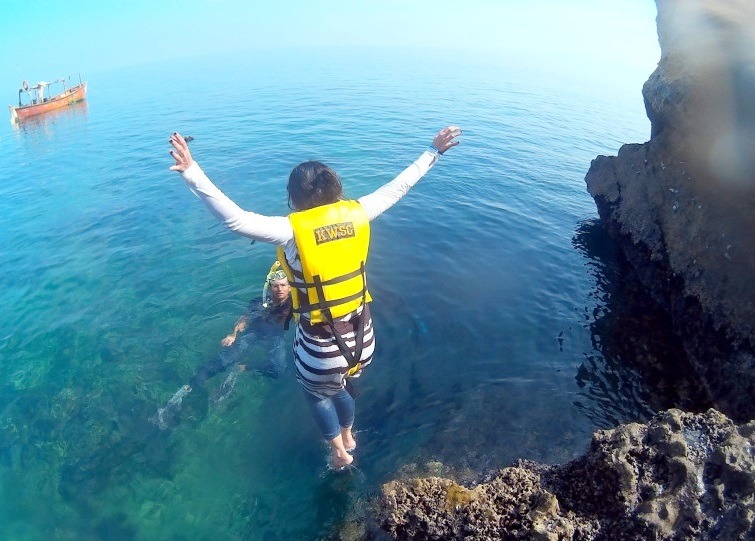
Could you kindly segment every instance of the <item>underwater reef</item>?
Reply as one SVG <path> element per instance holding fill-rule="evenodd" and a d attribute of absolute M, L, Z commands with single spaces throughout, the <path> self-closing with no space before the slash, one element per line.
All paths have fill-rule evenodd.
<path fill-rule="evenodd" d="M 602 222 L 652 298 L 671 316 L 671 332 L 679 338 L 708 403 L 739 422 L 755 418 L 755 279 L 755 76 L 755 3 L 732 0 L 657 0 L 657 26 L 662 55 L 657 68 L 642 88 L 646 109 L 652 128 L 649 142 L 623 145 L 616 156 L 600 156 L 594 159 L 586 176 L 587 189 L 595 201 Z"/>
<path fill-rule="evenodd" d="M 370 538 L 403 540 L 489 540 L 510 539 L 533 540 L 742 540 L 755 538 L 755 421 L 738 425 L 713 408 L 705 413 L 689 413 L 673 409 L 658 414 L 646 424 L 632 423 L 595 433 L 585 455 L 563 465 L 548 466 L 522 461 L 494 473 L 477 485 L 466 487 L 444 477 L 418 477 L 386 483 L 378 500 L 376 513 L 379 532 Z"/>

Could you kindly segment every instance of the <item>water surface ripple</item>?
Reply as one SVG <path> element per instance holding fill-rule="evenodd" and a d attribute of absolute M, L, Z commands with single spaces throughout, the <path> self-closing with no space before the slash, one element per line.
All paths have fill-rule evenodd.
<path fill-rule="evenodd" d="M 3 539 L 314 539 L 324 535 L 399 469 L 414 462 L 437 460 L 457 469 L 502 467 L 518 457 L 548 462 L 566 461 L 582 451 L 595 428 L 645 416 L 652 408 L 629 373 L 625 395 L 591 389 L 586 365 L 599 372 L 603 353 L 595 348 L 591 327 L 601 300 L 587 254 L 572 242 L 580 223 L 596 216 L 582 178 L 597 154 L 615 154 L 621 142 L 645 141 L 648 129 L 638 91 L 636 102 L 620 102 L 587 88 L 582 96 L 565 95 L 510 72 L 392 58 L 333 60 L 278 56 L 274 59 L 206 61 L 204 66 L 150 66 L 91 76 L 88 102 L 0 131 L 0 534 Z M 175 129 L 194 136 L 193 153 L 213 180 L 242 206 L 268 214 L 286 214 L 285 180 L 297 162 L 317 158 L 338 169 L 351 198 L 370 192 L 402 170 L 426 148 L 434 132 L 450 122 L 464 127 L 463 141 L 399 204 L 374 222 L 369 272 L 378 345 L 377 358 L 359 385 L 357 470 L 338 476 L 325 472 L 326 455 L 291 369 L 277 381 L 242 372 L 229 399 L 216 403 L 208 399 L 225 377 L 220 375 L 184 399 L 178 425 L 162 432 L 147 420 L 198 367 L 219 352 L 219 342 L 259 289 L 275 249 L 227 233 L 169 169 L 167 137 Z"/>

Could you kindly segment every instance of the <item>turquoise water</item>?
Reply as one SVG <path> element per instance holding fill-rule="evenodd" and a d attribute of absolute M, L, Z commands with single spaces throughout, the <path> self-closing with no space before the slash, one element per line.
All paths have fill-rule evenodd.
<path fill-rule="evenodd" d="M 265 59 L 210 59 L 90 75 L 88 101 L 15 127 L 0 126 L 0 538 L 5 540 L 316 539 L 331 535 L 340 522 L 357 514 L 382 483 L 414 465 L 436 460 L 457 471 L 502 467 L 519 457 L 558 463 L 580 454 L 594 429 L 647 416 L 652 410 L 636 374 L 601 377 L 605 359 L 595 340 L 595 322 L 605 309 L 600 261 L 591 256 L 589 235 L 597 214 L 582 179 L 597 154 L 615 154 L 622 142 L 646 141 L 650 129 L 639 97 L 618 97 L 587 86 L 567 92 L 496 66 L 387 55 L 342 58 L 288 54 Z M 207 400 L 225 376 L 219 375 L 185 398 L 177 425 L 164 432 L 148 421 L 200 364 L 212 359 L 248 301 L 260 293 L 261 280 L 274 257 L 274 248 L 233 235 L 218 223 L 169 168 L 167 136 L 175 129 L 195 137 L 191 150 L 211 178 L 241 206 L 270 214 L 286 214 L 285 180 L 295 163 L 318 158 L 340 171 L 349 197 L 360 197 L 393 177 L 421 153 L 437 130 L 451 122 L 464 128 L 463 140 L 404 200 L 374 222 L 369 269 L 378 346 L 376 361 L 362 379 L 358 403 L 356 469 L 338 476 L 326 470 L 326 453 L 291 370 L 277 381 L 242 372 L 230 398 L 217 403 Z"/>

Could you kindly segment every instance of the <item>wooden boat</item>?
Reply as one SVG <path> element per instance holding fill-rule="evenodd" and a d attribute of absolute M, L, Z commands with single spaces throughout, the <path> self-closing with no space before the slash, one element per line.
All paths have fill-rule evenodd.
<path fill-rule="evenodd" d="M 28 117 L 41 114 L 73 104 L 86 98 L 87 82 L 80 82 L 74 86 L 69 87 L 70 77 L 66 79 L 61 79 L 51 82 L 40 82 L 33 86 L 29 85 L 27 81 L 23 81 L 22 86 L 19 90 L 19 106 L 9 106 L 11 117 L 11 122 L 18 122 Z M 51 95 L 47 95 L 53 90 L 57 91 Z"/>

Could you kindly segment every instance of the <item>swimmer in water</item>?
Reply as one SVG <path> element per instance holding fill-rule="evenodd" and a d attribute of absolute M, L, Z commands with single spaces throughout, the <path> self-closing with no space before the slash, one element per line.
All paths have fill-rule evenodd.
<path fill-rule="evenodd" d="M 189 386 L 195 386 L 224 370 L 237 360 L 238 354 L 246 349 L 246 345 L 238 343 L 242 336 L 250 341 L 262 341 L 268 344 L 268 351 L 277 352 L 282 344 L 285 322 L 291 310 L 291 287 L 284 272 L 279 270 L 268 274 L 269 295 L 262 299 L 255 299 L 250 302 L 246 313 L 238 319 L 231 333 L 221 340 L 223 351 L 214 359 L 199 368 L 189 381 Z M 285 368 L 278 357 L 273 356 L 268 363 L 261 366 L 253 366 L 251 361 L 239 363 L 241 370 L 255 370 L 264 375 L 276 378 Z"/>
<path fill-rule="evenodd" d="M 184 398 L 196 387 L 206 380 L 233 366 L 229 374 L 212 397 L 213 402 L 219 402 L 227 398 L 234 388 L 237 376 L 244 371 L 253 371 L 267 377 L 276 378 L 285 370 L 285 354 L 283 333 L 285 322 L 291 310 L 290 286 L 284 272 L 272 270 L 267 277 L 262 300 L 258 298 L 250 302 L 246 313 L 237 320 L 231 333 L 221 340 L 222 350 L 215 358 L 201 366 L 190 379 L 188 384 L 181 386 L 163 407 L 150 419 L 162 429 L 167 428 L 177 416 Z M 251 342 L 262 342 L 270 355 L 260 363 L 258 359 L 241 360 Z"/>

